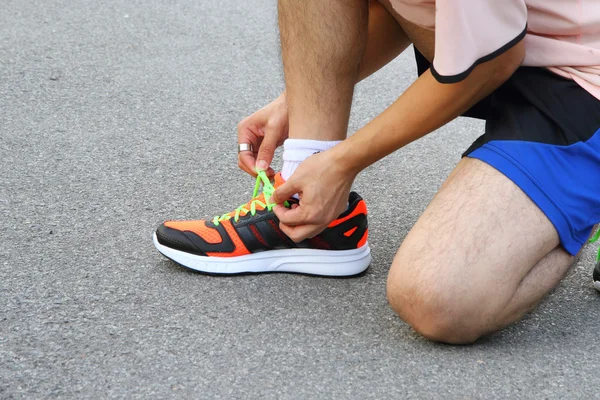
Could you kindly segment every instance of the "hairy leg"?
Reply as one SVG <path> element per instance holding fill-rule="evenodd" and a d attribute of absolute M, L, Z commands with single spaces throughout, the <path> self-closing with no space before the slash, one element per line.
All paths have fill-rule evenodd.
<path fill-rule="evenodd" d="M 331 2 L 279 0 L 279 21 L 287 100 L 290 120 L 290 138 L 337 140 L 345 138 L 349 116 L 354 84 L 370 75 L 385 65 L 398 55 L 412 42 L 429 60 L 433 59 L 434 45 L 434 32 L 422 28 L 405 20 L 393 8 L 389 0 L 336 0 Z"/>
<path fill-rule="evenodd" d="M 320 0 L 279 0 L 278 6 L 279 22 L 287 100 L 289 113 L 289 128 L 290 138 L 329 140 L 340 140 L 346 137 L 354 86 L 358 76 L 360 62 L 366 45 L 368 28 L 368 10 L 369 2 L 365 0 L 334 0 L 325 2 Z"/>
<path fill-rule="evenodd" d="M 388 299 L 396 312 L 419 333 L 433 340 L 451 343 L 469 343 L 486 334 L 499 329 L 519 319 L 540 301 L 564 277 L 574 259 L 560 247 L 558 235 L 552 224 L 536 205 L 515 184 L 494 168 L 478 160 L 465 158 L 458 165 L 407 236 L 400 248 L 392 265 L 388 279 Z"/>

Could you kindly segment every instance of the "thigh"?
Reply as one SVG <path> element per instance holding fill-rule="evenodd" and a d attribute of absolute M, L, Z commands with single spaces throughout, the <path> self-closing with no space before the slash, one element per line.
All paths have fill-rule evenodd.
<path fill-rule="evenodd" d="M 485 163 L 475 159 L 463 158 L 408 234 L 397 254 L 390 271 L 388 291 L 403 297 L 394 302 L 403 305 L 399 313 L 405 320 L 410 320 L 413 313 L 421 314 L 430 310 L 459 318 L 466 323 L 477 321 L 482 324 L 497 317 L 508 304 L 521 282 L 538 262 L 559 245 L 559 237 L 553 225 L 545 215 L 518 186 L 497 170 Z"/>

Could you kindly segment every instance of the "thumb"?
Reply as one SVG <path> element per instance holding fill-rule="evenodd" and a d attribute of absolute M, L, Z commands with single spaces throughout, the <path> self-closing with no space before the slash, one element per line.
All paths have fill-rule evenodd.
<path fill-rule="evenodd" d="M 271 197 L 272 202 L 277 204 L 281 204 L 289 199 L 295 194 L 299 192 L 299 188 L 298 188 L 296 183 L 291 177 L 290 179 L 277 188 Z"/>
<path fill-rule="evenodd" d="M 269 167 L 273 159 L 276 148 L 279 140 L 279 136 L 277 132 L 272 129 L 268 129 L 265 133 L 263 139 L 256 157 L 256 164 L 255 169 L 258 171 L 266 171 Z"/>

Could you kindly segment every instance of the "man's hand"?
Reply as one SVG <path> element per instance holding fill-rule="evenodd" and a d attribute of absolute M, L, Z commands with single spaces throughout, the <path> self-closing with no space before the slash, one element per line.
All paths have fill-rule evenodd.
<path fill-rule="evenodd" d="M 280 229 L 295 242 L 299 242 L 307 238 L 313 237 L 321 232 L 346 209 L 351 186 L 355 178 L 355 174 L 346 171 L 331 150 L 316 154 L 303 161 L 290 178 L 274 192 L 271 201 L 280 204 L 273 209 L 280 221 Z M 300 204 L 290 209 L 286 208 L 281 204 L 295 194 L 300 196 Z"/>
<path fill-rule="evenodd" d="M 282 144 L 288 135 L 288 112 L 285 94 L 283 94 L 275 100 L 246 118 L 238 124 L 238 143 L 248 143 L 253 145 L 254 152 L 245 151 L 238 153 L 238 165 L 242 170 L 256 177 L 256 171 L 261 170 L 266 171 L 268 176 L 274 176 L 274 171 L 270 167 L 274 154 L 276 148 Z"/>

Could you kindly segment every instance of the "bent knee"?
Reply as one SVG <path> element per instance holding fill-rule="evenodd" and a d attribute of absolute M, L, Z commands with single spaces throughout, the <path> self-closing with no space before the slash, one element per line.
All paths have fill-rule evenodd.
<path fill-rule="evenodd" d="M 419 334 L 430 340 L 452 344 L 471 344 L 492 329 L 483 322 L 489 318 L 484 318 L 485 312 L 481 303 L 471 298 L 465 292 L 466 288 L 457 288 L 456 286 L 435 280 L 433 282 L 425 280 L 418 276 L 399 276 L 390 272 L 387 287 L 387 298 L 393 310 Z"/>

